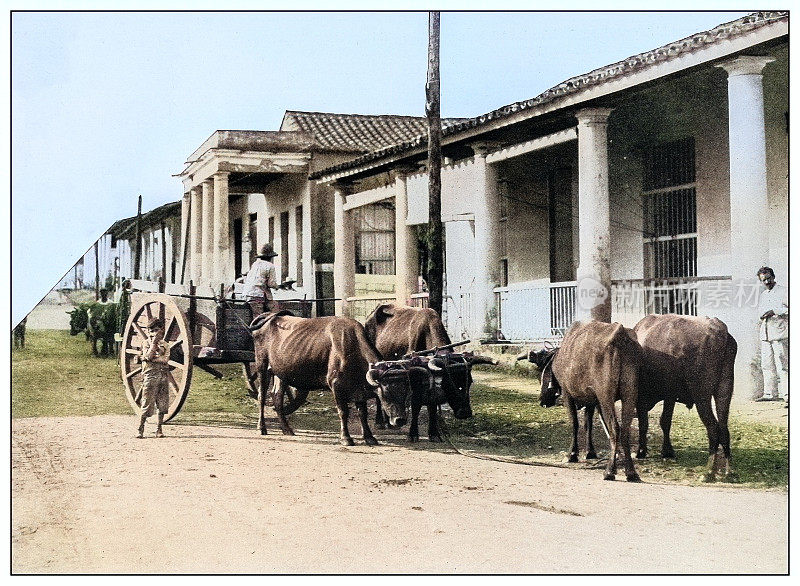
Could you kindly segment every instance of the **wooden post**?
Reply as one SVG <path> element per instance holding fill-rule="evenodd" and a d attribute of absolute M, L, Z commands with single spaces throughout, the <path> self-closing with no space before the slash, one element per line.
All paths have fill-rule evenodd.
<path fill-rule="evenodd" d="M 133 277 L 135 279 L 140 279 L 141 246 L 141 228 L 140 224 L 142 203 L 142 196 L 139 194 L 138 199 L 137 214 L 135 224 L 135 239 Z"/>
<path fill-rule="evenodd" d="M 429 306 L 441 315 L 443 302 L 444 254 L 441 214 L 441 130 L 440 107 L 440 77 L 439 56 L 440 34 L 440 12 L 429 12 L 429 21 L 428 71 L 426 89 L 426 114 L 428 122 L 428 166 L 429 186 L 428 271 Z"/>
<path fill-rule="evenodd" d="M 98 241 L 95 241 L 94 245 L 95 265 L 95 301 L 99 300 L 100 296 L 99 273 L 99 250 Z"/>
<path fill-rule="evenodd" d="M 161 245 L 162 249 L 161 253 L 162 269 L 162 278 L 164 282 L 168 282 L 167 271 L 167 266 L 166 261 L 167 257 L 166 248 L 166 228 L 165 223 L 163 220 L 161 223 Z"/>

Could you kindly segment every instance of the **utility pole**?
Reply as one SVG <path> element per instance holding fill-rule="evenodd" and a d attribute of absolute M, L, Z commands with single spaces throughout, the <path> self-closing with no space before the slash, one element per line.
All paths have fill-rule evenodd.
<path fill-rule="evenodd" d="M 428 160 L 429 194 L 428 265 L 427 270 L 429 297 L 429 306 L 441 315 L 443 302 L 444 254 L 443 232 L 441 218 L 441 129 L 440 106 L 440 61 L 439 57 L 440 35 L 440 12 L 429 12 L 429 30 L 428 65 L 426 91 L 426 113 L 428 125 Z"/>
<path fill-rule="evenodd" d="M 98 241 L 95 241 L 94 245 L 95 267 L 95 301 L 99 300 L 100 296 L 99 271 L 99 250 Z"/>
<path fill-rule="evenodd" d="M 139 194 L 138 199 L 137 214 L 135 222 L 135 241 L 134 256 L 133 279 L 140 279 L 141 244 L 141 228 L 140 224 L 142 203 L 142 196 Z"/>

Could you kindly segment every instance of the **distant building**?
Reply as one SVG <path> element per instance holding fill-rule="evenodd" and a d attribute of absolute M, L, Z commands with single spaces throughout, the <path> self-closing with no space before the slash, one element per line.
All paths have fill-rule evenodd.
<path fill-rule="evenodd" d="M 181 174 L 184 190 L 182 205 L 182 241 L 188 241 L 185 282 L 191 280 L 200 287 L 212 286 L 216 290 L 220 283 L 228 284 L 248 270 L 259 248 L 265 243 L 271 243 L 278 255 L 275 259 L 279 281 L 296 280 L 294 292 L 278 292 L 277 296 L 317 298 L 333 296 L 331 265 L 333 261 L 334 189 L 308 180 L 309 174 L 364 154 L 414 137 L 425 130 L 425 118 L 385 115 L 358 115 L 287 111 L 279 131 L 217 130 L 190 155 Z M 379 265 L 381 260 L 392 262 L 392 253 L 384 248 L 394 240 L 379 237 L 371 244 L 365 244 L 364 269 L 392 274 L 393 270 Z"/>

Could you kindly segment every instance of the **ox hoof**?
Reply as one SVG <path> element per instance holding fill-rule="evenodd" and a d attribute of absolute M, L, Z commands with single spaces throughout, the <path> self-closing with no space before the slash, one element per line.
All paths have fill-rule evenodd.
<path fill-rule="evenodd" d="M 636 458 L 639 459 L 646 459 L 648 454 L 646 450 L 638 450 L 636 454 Z"/>
<path fill-rule="evenodd" d="M 615 479 L 615 474 L 611 473 L 604 473 L 603 479 L 609 481 L 614 481 Z"/>
<path fill-rule="evenodd" d="M 260 435 L 267 435 L 267 431 L 266 428 L 261 428 L 263 429 L 259 429 Z"/>
<path fill-rule="evenodd" d="M 568 459 L 567 462 L 572 463 L 577 463 L 579 460 L 577 454 L 573 453 L 571 454 L 570 454 Z"/>
<path fill-rule="evenodd" d="M 342 437 L 344 438 L 340 438 L 340 444 L 344 446 L 354 446 L 355 444 L 352 438 L 350 437 Z"/>
<path fill-rule="evenodd" d="M 586 454 L 586 459 L 588 460 L 593 459 L 597 459 L 597 455 L 596 452 L 592 451 Z"/>
<path fill-rule="evenodd" d="M 436 435 L 433 435 L 428 438 L 430 442 L 439 443 L 443 442 L 442 438 L 440 436 Z"/>
<path fill-rule="evenodd" d="M 633 473 L 633 474 L 627 476 L 626 478 L 628 482 L 640 483 L 642 481 L 640 477 L 637 473 Z"/>
<path fill-rule="evenodd" d="M 368 436 L 363 438 L 366 445 L 375 446 L 373 445 L 378 445 L 378 443 L 377 439 L 373 436 Z"/>
<path fill-rule="evenodd" d="M 408 441 L 411 443 L 415 443 L 419 442 L 419 436 L 408 436 Z"/>
<path fill-rule="evenodd" d="M 661 454 L 662 458 L 667 459 L 675 459 L 676 457 L 675 453 L 673 449 L 669 449 L 671 450 L 665 450 L 661 452 Z"/>
<path fill-rule="evenodd" d="M 284 429 L 282 429 L 282 431 L 283 435 L 292 436 L 296 435 L 295 434 L 293 430 L 288 428 Z"/>

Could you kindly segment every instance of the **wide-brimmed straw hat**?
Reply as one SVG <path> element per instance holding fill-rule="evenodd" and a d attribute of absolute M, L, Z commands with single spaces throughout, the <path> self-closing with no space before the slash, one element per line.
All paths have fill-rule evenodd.
<path fill-rule="evenodd" d="M 267 243 L 262 246 L 260 250 L 259 257 L 268 259 L 277 256 L 277 254 L 274 250 L 271 244 Z"/>

